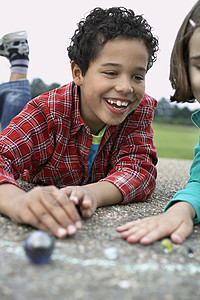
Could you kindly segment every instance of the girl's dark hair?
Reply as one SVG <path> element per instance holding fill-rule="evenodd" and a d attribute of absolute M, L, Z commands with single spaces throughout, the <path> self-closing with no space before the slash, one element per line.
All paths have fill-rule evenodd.
<path fill-rule="evenodd" d="M 200 26 L 200 1 L 197 1 L 196 3 L 187 15 L 184 20 L 178 32 L 173 48 L 171 55 L 170 66 L 170 72 L 169 79 L 174 90 L 174 95 L 170 97 L 171 101 L 184 102 L 193 102 L 194 96 L 191 87 L 189 75 L 189 43 L 192 36 L 196 28 Z"/>
<path fill-rule="evenodd" d="M 143 40 L 147 48 L 149 55 L 147 70 L 150 69 L 156 59 L 156 51 L 158 51 L 158 40 L 153 36 L 151 31 L 152 29 L 145 19 L 140 15 L 136 15 L 131 9 L 127 9 L 123 7 L 115 7 L 107 9 L 103 9 L 98 7 L 91 11 L 89 15 L 78 23 L 78 28 L 75 32 L 71 40 L 70 46 L 67 49 L 70 60 L 75 62 L 80 68 L 84 76 L 87 71 L 90 63 L 95 60 L 105 44 L 109 40 L 114 39 L 119 36 L 129 39 L 132 38 Z"/>

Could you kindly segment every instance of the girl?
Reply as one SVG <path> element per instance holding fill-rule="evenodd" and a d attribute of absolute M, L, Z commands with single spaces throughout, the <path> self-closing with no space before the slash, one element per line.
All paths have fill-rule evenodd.
<path fill-rule="evenodd" d="M 147 245 L 166 236 L 170 236 L 171 240 L 176 243 L 181 243 L 193 232 L 193 225 L 200 222 L 200 140 L 198 144 L 195 148 L 195 157 L 190 172 L 190 178 L 184 190 L 179 190 L 165 208 L 164 214 L 157 216 L 149 217 L 142 220 L 134 221 L 118 227 L 117 229 L 121 234 L 122 238 L 126 239 L 130 243 L 135 243 L 139 242 L 144 245 Z M 200 103 L 200 1 L 197 2 L 185 18 L 180 28 L 175 41 L 171 56 L 170 71 L 170 81 L 172 86 L 175 91 L 171 99 L 172 101 L 183 102 L 188 102 L 196 98 Z M 192 119 L 196 126 L 200 128 L 200 110 L 192 115 Z"/>

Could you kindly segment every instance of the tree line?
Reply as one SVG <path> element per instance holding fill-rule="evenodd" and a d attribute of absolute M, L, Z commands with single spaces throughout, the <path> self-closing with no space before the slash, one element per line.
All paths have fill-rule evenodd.
<path fill-rule="evenodd" d="M 159 123 L 161 122 L 164 123 L 178 124 L 185 125 L 193 125 L 193 123 L 191 120 L 191 114 L 197 110 L 192 110 L 187 107 L 188 106 L 181 107 L 178 104 L 172 103 L 167 99 L 165 98 L 161 98 L 158 102 L 157 108 L 156 108 L 154 116 L 154 122 Z"/>
<path fill-rule="evenodd" d="M 31 92 L 31 97 L 34 98 L 44 93 L 54 89 L 60 86 L 60 84 L 55 82 L 49 85 L 43 82 L 43 80 L 39 78 L 35 78 L 35 80 L 34 78 L 30 84 Z"/>
<path fill-rule="evenodd" d="M 192 121 L 191 120 L 191 115 L 194 111 L 191 110 L 187 107 L 180 107 L 179 105 L 172 103 L 167 99 L 165 98 L 161 98 L 158 102 L 157 108 L 156 108 L 154 116 L 154 122 L 159 123 L 165 123 L 189 125 L 193 125 Z M 31 88 L 31 94 L 32 98 L 34 98 L 43 93 L 47 92 L 60 86 L 60 84 L 55 82 L 49 85 L 43 82 L 43 80 L 39 78 L 34 78 L 30 84 Z"/>

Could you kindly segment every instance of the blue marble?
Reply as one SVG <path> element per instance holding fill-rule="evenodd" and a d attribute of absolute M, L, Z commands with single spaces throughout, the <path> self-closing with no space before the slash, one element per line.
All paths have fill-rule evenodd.
<path fill-rule="evenodd" d="M 33 232 L 27 237 L 24 247 L 27 257 L 31 260 L 30 261 L 36 264 L 43 264 L 48 262 L 50 258 L 54 248 L 54 238 L 47 233 L 43 231 L 38 230 Z"/>

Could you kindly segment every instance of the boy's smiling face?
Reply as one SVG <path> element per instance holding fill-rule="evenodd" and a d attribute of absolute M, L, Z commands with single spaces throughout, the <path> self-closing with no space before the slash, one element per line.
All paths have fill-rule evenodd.
<path fill-rule="evenodd" d="M 111 125 L 117 125 L 123 122 L 127 116 L 131 112 L 138 106 L 144 96 L 145 88 L 145 78 L 149 55 L 146 47 L 143 41 L 138 39 L 126 39 L 122 37 L 118 37 L 106 43 L 95 60 L 91 62 L 85 75 L 83 76 L 79 67 L 72 62 L 72 74 L 75 83 L 80 86 L 81 95 L 80 108 L 81 115 L 84 121 L 89 127 L 94 134 L 101 130 L 106 124 Z"/>

